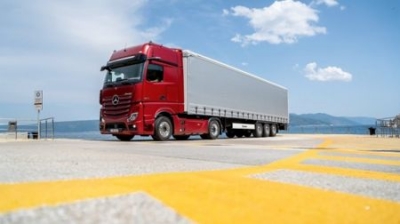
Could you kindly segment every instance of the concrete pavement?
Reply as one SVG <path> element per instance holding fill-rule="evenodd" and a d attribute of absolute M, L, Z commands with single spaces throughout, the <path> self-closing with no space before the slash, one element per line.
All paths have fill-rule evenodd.
<path fill-rule="evenodd" d="M 133 141 L 129 142 L 68 140 L 59 139 L 46 141 L 0 141 L 0 223 L 209 223 L 400 223 L 400 172 L 400 139 L 345 135 L 280 135 L 274 138 L 223 139 L 212 141 L 197 140 L 160 142 L 148 141 Z"/>

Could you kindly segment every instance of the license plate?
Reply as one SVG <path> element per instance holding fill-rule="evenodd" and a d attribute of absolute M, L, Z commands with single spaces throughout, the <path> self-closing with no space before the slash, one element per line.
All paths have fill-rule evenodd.
<path fill-rule="evenodd" d="M 113 133 L 118 133 L 119 131 L 119 129 L 110 129 L 110 132 Z"/>

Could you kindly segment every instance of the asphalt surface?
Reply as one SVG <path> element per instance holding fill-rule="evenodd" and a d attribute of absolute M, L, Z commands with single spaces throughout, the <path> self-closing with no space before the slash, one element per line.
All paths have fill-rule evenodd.
<path fill-rule="evenodd" d="M 280 135 L 274 138 L 260 138 L 176 141 L 158 142 L 144 140 L 132 142 L 68 140 L 64 139 L 19 141 L 9 140 L 0 142 L 0 223 L 263 223 L 267 220 L 272 223 L 400 223 L 400 146 L 400 140 L 378 138 L 366 136 L 304 135 Z"/>

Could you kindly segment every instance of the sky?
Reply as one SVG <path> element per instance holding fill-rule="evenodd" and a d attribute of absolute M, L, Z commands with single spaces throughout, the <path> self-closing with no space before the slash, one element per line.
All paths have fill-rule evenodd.
<path fill-rule="evenodd" d="M 336 116 L 359 116 L 379 118 L 392 117 L 400 113 L 400 0 L 369 1 L 359 0 L 287 0 L 275 1 L 267 0 L 231 1 L 221 0 L 206 1 L 196 0 L 39 0 L 32 1 L 13 0 L 1 0 L 0 5 L 2 11 L 0 17 L 0 118 L 33 119 L 38 115 L 33 103 L 35 90 L 43 90 L 43 109 L 40 114 L 41 118 L 54 117 L 58 121 L 99 119 L 99 94 L 104 76 L 100 69 L 107 61 L 113 51 L 150 41 L 193 51 L 246 71 L 283 86 L 289 90 L 289 112 L 298 114 L 311 113 L 326 113 Z M 243 86 L 242 92 L 252 87 Z"/>

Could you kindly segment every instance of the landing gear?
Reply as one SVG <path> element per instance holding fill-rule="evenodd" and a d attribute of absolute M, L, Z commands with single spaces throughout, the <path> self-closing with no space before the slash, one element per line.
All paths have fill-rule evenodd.
<path fill-rule="evenodd" d="M 233 131 L 234 130 L 229 130 L 226 132 L 226 136 L 229 138 L 234 138 L 235 134 Z"/>

